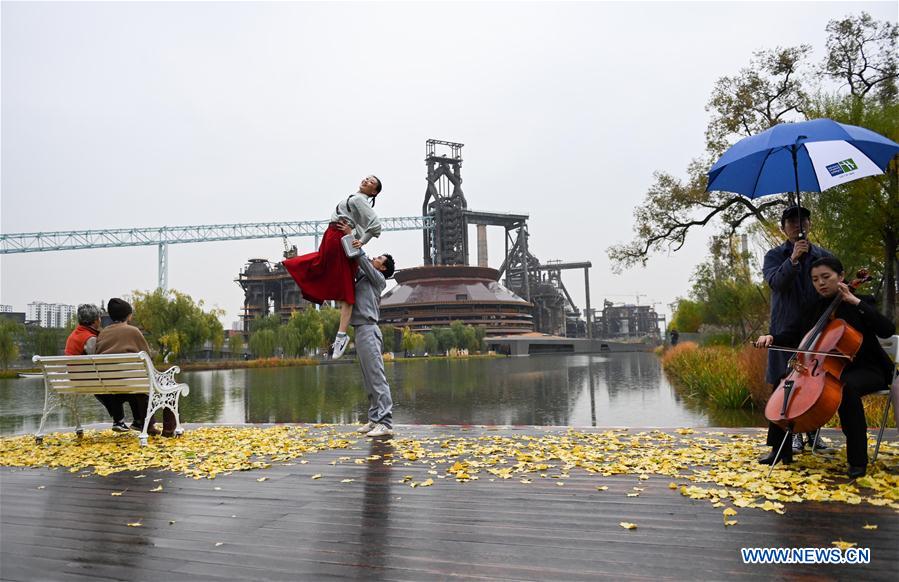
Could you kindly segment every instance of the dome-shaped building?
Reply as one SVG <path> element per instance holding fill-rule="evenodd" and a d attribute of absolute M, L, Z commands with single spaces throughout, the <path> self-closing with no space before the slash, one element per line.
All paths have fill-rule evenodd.
<path fill-rule="evenodd" d="M 487 335 L 508 335 L 532 332 L 534 328 L 531 304 L 498 283 L 500 273 L 494 268 L 469 266 L 433 266 L 418 267 L 397 271 L 394 278 L 398 284 L 382 296 L 380 305 L 381 323 L 411 328 L 415 332 L 426 332 L 435 327 L 449 326 L 452 322 L 458 320 L 466 324 L 485 327 Z"/>

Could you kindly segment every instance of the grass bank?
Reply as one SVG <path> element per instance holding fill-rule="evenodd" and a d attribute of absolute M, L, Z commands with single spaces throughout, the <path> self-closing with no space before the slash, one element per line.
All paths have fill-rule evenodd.
<path fill-rule="evenodd" d="M 678 390 L 718 408 L 731 408 L 754 407 L 763 410 L 770 393 L 770 388 L 764 381 L 766 362 L 766 351 L 747 346 L 736 348 L 720 346 L 699 346 L 692 342 L 685 342 L 660 352 L 663 369 Z M 886 397 L 870 396 L 863 399 L 868 426 L 879 427 L 886 404 Z M 839 426 L 839 418 L 835 415 L 826 426 L 831 427 Z M 889 412 L 888 426 L 896 427 L 893 411 Z"/>
<path fill-rule="evenodd" d="M 664 351 L 661 356 L 663 368 L 678 389 L 720 408 L 742 408 L 760 404 L 766 397 L 763 379 L 765 362 L 764 351 L 749 348 L 737 349 L 720 346 L 700 347 L 692 342 L 685 342 Z"/>

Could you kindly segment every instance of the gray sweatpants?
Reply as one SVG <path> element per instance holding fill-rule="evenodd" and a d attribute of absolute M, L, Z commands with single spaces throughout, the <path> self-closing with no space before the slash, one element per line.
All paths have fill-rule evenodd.
<path fill-rule="evenodd" d="M 364 387 L 369 400 L 368 420 L 372 422 L 383 424 L 392 429 L 392 399 L 389 386 L 386 379 L 383 360 L 381 353 L 382 341 L 382 335 L 378 326 L 373 324 L 355 326 L 355 346 L 357 355 L 362 371 Z"/>

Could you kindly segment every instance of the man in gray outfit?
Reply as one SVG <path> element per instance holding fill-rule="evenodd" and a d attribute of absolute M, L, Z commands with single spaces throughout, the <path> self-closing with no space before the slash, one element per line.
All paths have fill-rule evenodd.
<path fill-rule="evenodd" d="M 392 398 L 385 374 L 382 353 L 383 338 L 378 324 L 380 297 L 386 286 L 386 280 L 394 274 L 394 261 L 391 255 L 384 254 L 370 260 L 363 252 L 356 260 L 358 266 L 355 276 L 355 300 L 350 321 L 355 330 L 355 348 L 362 372 L 364 385 L 369 401 L 368 422 L 356 431 L 369 437 L 392 436 Z"/>

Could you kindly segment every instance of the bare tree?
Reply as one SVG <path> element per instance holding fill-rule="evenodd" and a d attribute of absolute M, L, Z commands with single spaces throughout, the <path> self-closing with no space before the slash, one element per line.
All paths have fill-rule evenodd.
<path fill-rule="evenodd" d="M 801 113 L 807 97 L 800 82 L 805 59 L 811 47 L 802 46 L 755 52 L 749 66 L 733 77 L 722 77 L 716 84 L 706 109 L 713 113 L 706 132 L 708 150 L 702 158 L 693 160 L 687 170 L 688 180 L 683 181 L 667 173 L 658 172 L 642 204 L 635 210 L 634 239 L 630 243 L 609 247 L 608 252 L 614 268 L 619 270 L 639 264 L 645 264 L 651 254 L 666 248 L 675 251 L 682 247 L 690 230 L 707 225 L 716 218 L 724 235 L 731 235 L 750 218 L 764 221 L 786 201 L 775 197 L 759 203 L 731 193 L 705 191 L 707 180 L 706 172 L 716 158 L 730 145 L 739 139 L 760 132 Z"/>
<path fill-rule="evenodd" d="M 821 67 L 823 72 L 830 77 L 844 81 L 852 96 L 863 99 L 873 90 L 879 100 L 883 103 L 894 101 L 897 96 L 897 25 L 890 22 L 877 22 L 867 13 L 828 22 L 826 29 L 828 33 L 827 54 Z"/>

